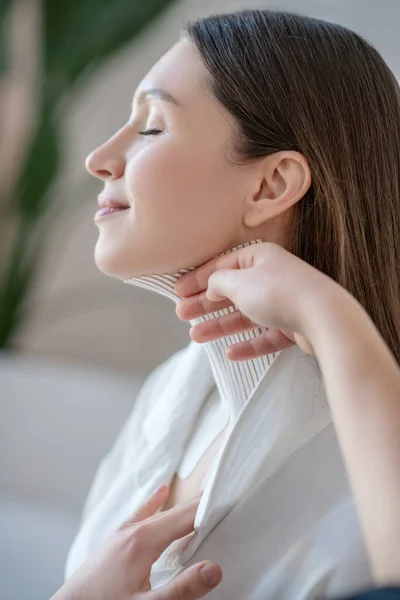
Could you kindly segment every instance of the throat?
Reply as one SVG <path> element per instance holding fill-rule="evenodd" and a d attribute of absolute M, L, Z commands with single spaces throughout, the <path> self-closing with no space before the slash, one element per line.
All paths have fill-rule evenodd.
<path fill-rule="evenodd" d="M 210 365 L 221 400 L 225 406 L 231 423 L 235 420 L 276 357 L 274 353 L 261 357 L 241 362 L 231 362 L 226 355 L 226 350 L 231 345 L 243 341 L 250 340 L 266 331 L 266 328 L 259 327 L 247 332 L 230 336 L 209 342 L 204 344 L 209 359 Z M 158 293 L 172 300 L 177 304 L 181 299 L 175 292 L 175 283 L 180 277 L 195 268 L 188 268 L 172 274 L 144 276 L 127 279 L 124 282 Z M 237 307 L 233 306 L 195 319 L 190 321 L 191 325 L 207 321 L 218 316 L 222 316 L 234 311 Z M 226 254 L 252 244 L 262 243 L 262 240 L 256 240 L 241 245 L 221 254 Z"/>

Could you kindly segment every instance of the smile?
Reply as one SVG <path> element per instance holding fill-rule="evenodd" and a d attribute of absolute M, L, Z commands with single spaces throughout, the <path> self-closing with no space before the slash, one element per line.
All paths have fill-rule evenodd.
<path fill-rule="evenodd" d="M 98 210 L 95 214 L 95 220 L 109 216 L 113 214 L 124 212 L 130 208 L 128 207 L 103 207 Z"/>
<path fill-rule="evenodd" d="M 99 210 L 95 213 L 95 220 L 109 216 L 113 214 L 124 212 L 130 208 L 129 204 L 124 203 L 120 200 L 114 199 L 104 194 L 100 194 L 98 197 Z"/>

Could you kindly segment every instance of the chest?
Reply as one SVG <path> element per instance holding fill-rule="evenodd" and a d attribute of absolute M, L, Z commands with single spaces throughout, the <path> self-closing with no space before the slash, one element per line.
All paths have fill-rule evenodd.
<path fill-rule="evenodd" d="M 202 483 L 218 454 L 220 452 L 226 431 L 226 427 L 216 438 L 206 451 L 196 466 L 191 475 L 183 479 L 179 477 L 176 472 L 170 484 L 170 494 L 162 510 L 165 511 L 179 504 L 188 502 L 201 493 L 203 487 Z"/>

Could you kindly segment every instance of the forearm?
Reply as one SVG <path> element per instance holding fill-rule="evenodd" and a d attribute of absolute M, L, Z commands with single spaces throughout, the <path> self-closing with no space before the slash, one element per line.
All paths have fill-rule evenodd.
<path fill-rule="evenodd" d="M 355 498 L 376 582 L 400 581 L 400 371 L 398 366 L 372 322 L 360 305 L 346 292 L 334 284 L 324 296 L 319 294 L 318 306 L 314 306 L 308 328 L 308 338 L 314 349 L 323 375 L 334 424 Z"/>

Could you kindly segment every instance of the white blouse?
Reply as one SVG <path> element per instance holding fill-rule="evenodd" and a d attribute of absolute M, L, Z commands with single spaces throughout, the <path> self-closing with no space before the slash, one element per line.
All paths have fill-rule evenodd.
<path fill-rule="evenodd" d="M 225 423 L 229 424 L 224 442 L 204 482 L 204 491 L 196 515 L 194 532 L 169 546 L 152 568 L 151 581 L 153 589 L 161 586 L 188 566 L 205 559 L 216 561 L 223 570 L 223 581 L 208 597 L 222 600 L 313 599 L 345 594 L 373 583 L 354 505 L 316 361 L 294 346 L 275 355 L 240 363 L 228 361 L 224 352 L 228 344 L 253 336 L 262 329 L 202 345 L 192 342 L 156 369 L 145 381 L 129 418 L 110 453 L 101 462 L 85 505 L 80 530 L 71 548 L 66 565 L 66 579 L 74 572 L 103 540 L 138 508 L 160 484 L 171 482 L 176 472 L 186 472 L 201 447 L 202 440 L 193 441 L 198 423 L 210 422 L 210 416 L 205 416 L 204 405 L 212 399 L 219 426 L 203 427 L 204 448 L 210 445 Z M 173 285 L 180 274 L 133 279 L 128 282 L 159 292 L 177 301 Z"/>

